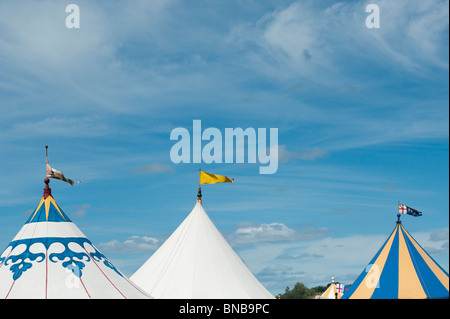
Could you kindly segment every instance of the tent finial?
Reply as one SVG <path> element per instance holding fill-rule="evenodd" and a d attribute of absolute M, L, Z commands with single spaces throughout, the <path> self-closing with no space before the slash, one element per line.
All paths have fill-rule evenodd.
<path fill-rule="evenodd" d="M 399 212 L 397 215 L 397 219 L 396 223 L 401 223 L 400 216 L 401 218 L 401 214 Z"/>
<path fill-rule="evenodd" d="M 45 200 L 48 196 L 51 196 L 51 188 L 49 186 L 49 182 L 50 182 L 49 178 L 45 178 L 44 181 L 44 182 L 46 185 L 44 189 L 44 193 L 43 196 Z"/>
<path fill-rule="evenodd" d="M 201 187 L 198 188 L 197 200 L 201 201 L 202 200 Z"/>

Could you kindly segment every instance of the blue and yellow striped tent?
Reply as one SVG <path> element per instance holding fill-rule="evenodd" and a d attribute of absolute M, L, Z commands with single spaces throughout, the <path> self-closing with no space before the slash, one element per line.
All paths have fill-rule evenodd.
<path fill-rule="evenodd" d="M 438 298 L 449 298 L 449 276 L 447 272 L 441 268 L 405 229 L 399 218 L 393 231 L 369 264 L 351 286 L 341 299 L 415 299 Z"/>

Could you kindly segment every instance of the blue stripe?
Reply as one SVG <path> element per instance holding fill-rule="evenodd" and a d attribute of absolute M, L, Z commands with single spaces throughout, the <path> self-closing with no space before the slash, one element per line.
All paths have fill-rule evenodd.
<path fill-rule="evenodd" d="M 345 293 L 341 298 L 342 299 L 347 299 L 351 297 L 351 296 L 359 286 L 362 282 L 367 274 L 367 266 Z M 388 237 L 382 246 L 378 251 L 374 257 L 372 259 L 368 265 L 370 265 L 374 263 L 378 257 L 385 247 L 387 243 L 397 228 L 397 224 L 395 228 L 394 226 L 394 229 Z M 382 271 L 381 268 L 380 271 Z"/>
<path fill-rule="evenodd" d="M 48 217 L 48 221 L 55 222 L 69 222 L 71 221 L 67 216 L 62 210 L 63 209 L 59 208 L 61 212 L 61 213 L 59 212 L 55 206 L 51 203 L 50 204 Z M 62 212 L 63 215 L 61 215 Z"/>
<path fill-rule="evenodd" d="M 25 224 L 39 222 L 44 222 L 48 221 L 53 222 L 71 222 L 70 218 L 69 218 L 59 206 L 58 207 L 62 214 L 62 216 L 60 213 L 57 208 L 56 208 L 52 202 L 50 202 L 49 209 L 48 220 L 46 216 L 45 206 L 45 202 L 44 201 L 38 211 L 34 215 L 32 214 L 26 222 Z"/>
<path fill-rule="evenodd" d="M 379 287 L 375 288 L 375 290 L 371 298 L 372 299 L 398 299 L 398 285 L 399 281 L 398 277 L 399 275 L 398 271 L 399 259 L 399 232 L 397 232 L 391 245 L 387 259 L 383 269 L 380 269 L 381 273 L 379 283 Z"/>
<path fill-rule="evenodd" d="M 411 256 L 414 267 L 424 291 L 428 298 L 449 298 L 449 291 L 445 288 L 426 262 L 422 257 L 419 252 L 414 246 L 410 239 L 405 235 L 405 239 L 409 252 Z M 427 254 L 434 263 L 440 267 L 427 253 Z M 407 233 L 406 228 L 401 230 Z"/>
<path fill-rule="evenodd" d="M 37 206 L 35 210 L 28 219 L 25 223 L 26 224 L 33 222 L 33 219 L 38 218 L 39 218 L 39 215 L 44 214 L 44 218 L 45 216 L 45 203 L 42 203 L 41 208 L 40 206 L 39 211 L 34 214 L 34 212 L 35 212 L 37 208 Z"/>

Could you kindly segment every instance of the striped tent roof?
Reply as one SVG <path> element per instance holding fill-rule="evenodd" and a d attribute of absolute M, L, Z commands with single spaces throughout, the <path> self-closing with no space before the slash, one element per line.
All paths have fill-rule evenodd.
<path fill-rule="evenodd" d="M 20 230 L 0 256 L 0 298 L 59 298 L 151 298 L 148 294 L 142 291 L 121 273 L 90 241 L 70 219 L 56 202 L 52 195 L 46 179 L 47 184 L 42 198 L 37 207 Z"/>
<path fill-rule="evenodd" d="M 369 264 L 343 296 L 342 299 L 414 299 L 437 298 L 449 298 L 449 276 L 447 272 L 441 268 L 405 229 L 399 219 L 393 231 Z"/>
<path fill-rule="evenodd" d="M 326 290 L 325 292 L 320 295 L 319 299 L 339 299 L 341 298 L 343 294 L 342 293 L 338 291 L 336 284 L 334 281 L 334 278 L 332 278 L 332 282 Z"/>

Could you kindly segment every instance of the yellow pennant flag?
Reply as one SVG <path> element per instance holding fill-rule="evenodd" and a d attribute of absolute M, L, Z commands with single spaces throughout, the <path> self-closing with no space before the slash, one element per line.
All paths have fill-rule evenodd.
<path fill-rule="evenodd" d="M 200 171 L 200 184 L 211 184 L 228 182 L 233 183 L 234 179 L 233 178 L 229 178 L 225 176 L 213 174 L 205 173 L 207 172 Z"/>

